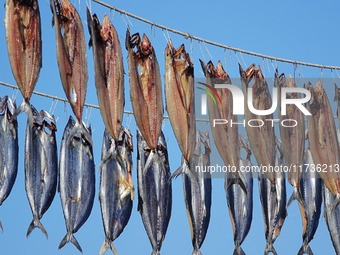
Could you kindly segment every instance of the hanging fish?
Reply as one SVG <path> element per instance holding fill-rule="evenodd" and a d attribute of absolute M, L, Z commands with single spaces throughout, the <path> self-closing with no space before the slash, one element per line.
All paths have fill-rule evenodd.
<path fill-rule="evenodd" d="M 318 81 L 314 88 L 310 82 L 306 88 L 311 92 L 311 99 L 307 105 L 307 109 L 312 115 L 308 117 L 308 138 L 312 155 L 316 166 L 327 166 L 319 173 L 325 185 L 336 197 L 333 204 L 327 206 L 332 206 L 333 210 L 335 209 L 340 202 L 340 173 L 335 169 L 339 166 L 340 160 L 340 153 L 337 138 L 337 134 L 334 119 L 327 95 L 323 88 L 321 81 Z"/>
<path fill-rule="evenodd" d="M 216 68 L 210 60 L 207 65 L 201 60 L 200 60 L 203 71 L 205 75 L 208 88 L 215 90 L 216 96 L 221 100 L 215 103 L 210 97 L 208 101 L 209 116 L 211 128 L 214 139 L 214 141 L 219 153 L 222 158 L 225 165 L 230 166 L 236 169 L 239 169 L 240 155 L 240 148 L 238 130 L 238 125 L 218 125 L 214 126 L 214 120 L 217 119 L 231 120 L 235 123 L 237 123 L 237 115 L 233 115 L 233 100 L 232 95 L 229 89 L 223 88 L 215 89 L 215 85 L 216 84 L 232 84 L 229 75 L 224 70 L 220 60 L 217 64 Z M 239 172 L 238 170 L 233 173 L 236 178 L 229 178 L 228 185 L 239 184 L 245 192 L 246 189 L 245 185 L 239 176 Z"/>
<path fill-rule="evenodd" d="M 117 143 L 106 130 L 104 134 L 102 152 L 102 161 L 100 167 L 100 182 L 99 197 L 103 223 L 105 234 L 105 240 L 100 251 L 101 255 L 105 253 L 108 248 L 110 248 L 114 254 L 118 254 L 112 242 L 122 233 L 130 218 L 132 207 L 132 203 L 134 196 L 134 188 L 131 175 L 132 167 L 132 151 L 133 147 L 131 133 L 127 130 L 122 128 Z"/>
<path fill-rule="evenodd" d="M 55 131 L 57 130 L 54 117 L 44 111 L 38 112 L 31 104 L 31 109 L 33 117 L 33 125 L 28 120 L 26 128 L 25 149 L 25 187 L 27 196 L 31 209 L 33 215 L 33 219 L 27 231 L 27 237 L 37 226 L 48 237 L 47 232 L 40 221 L 43 215 L 49 208 L 55 196 L 56 190 L 58 171 L 57 148 Z"/>
<path fill-rule="evenodd" d="M 6 97 L 0 98 L 0 158 L 0 207 L 9 195 L 16 179 L 18 168 L 18 154 L 19 150 L 18 145 L 18 124 L 16 118 L 12 116 L 16 110 L 16 105 L 8 96 L 4 96 Z M 0 229 L 3 229 L 1 221 L 0 222 Z"/>
<path fill-rule="evenodd" d="M 78 250 L 82 252 L 82 250 L 78 242 L 75 238 L 73 234 L 76 233 L 87 220 L 92 210 L 95 192 L 95 168 L 93 156 L 92 145 L 80 131 L 73 134 L 76 123 L 71 115 L 63 134 L 60 151 L 60 169 L 59 188 L 61 201 L 67 230 L 67 233 L 59 245 L 60 250 L 66 243 L 71 242 L 76 246 Z M 89 126 L 87 133 L 91 136 L 91 130 Z"/>
<path fill-rule="evenodd" d="M 153 157 L 150 160 L 150 154 L 151 152 L 146 142 L 139 131 L 137 131 L 137 139 L 138 143 L 137 160 L 138 200 L 138 211 L 140 212 L 144 226 L 149 238 L 153 250 L 151 255 L 159 255 L 163 240 L 164 240 L 171 214 L 172 200 L 171 175 L 168 160 L 168 152 L 166 142 L 163 133 L 161 133 L 158 149 Z"/>
<path fill-rule="evenodd" d="M 195 115 L 194 86 L 194 69 L 193 64 L 188 53 L 187 53 L 183 44 L 177 49 L 174 48 L 171 41 L 169 41 L 165 50 L 165 74 L 164 78 L 165 82 L 166 109 L 168 112 L 171 125 L 185 161 L 189 162 L 191 155 L 195 148 L 195 138 L 196 134 Z"/>
<path fill-rule="evenodd" d="M 300 193 L 303 204 L 299 204 L 300 211 L 302 219 L 303 229 L 303 243 L 297 255 L 308 254 L 312 255 L 313 253 L 309 245 L 310 241 L 314 238 L 314 234 L 315 234 L 318 227 L 321 212 L 322 196 L 322 184 L 321 180 L 318 175 L 317 171 L 311 170 L 307 168 L 314 165 L 313 159 L 311 153 L 309 149 L 307 149 L 304 156 L 304 167 L 302 170 L 299 188 Z"/>
<path fill-rule="evenodd" d="M 158 141 L 160 136 L 164 110 L 163 111 L 162 86 L 159 67 L 153 46 L 145 34 L 140 39 L 140 35 L 137 33 L 131 36 L 129 30 L 127 30 L 126 37 L 126 48 L 128 51 L 129 79 L 130 83 L 130 97 L 136 122 L 137 126 L 150 149 L 154 152 L 157 150 Z M 136 51 L 134 51 L 134 47 L 136 47 Z"/>
<path fill-rule="evenodd" d="M 324 185 L 323 184 L 324 204 L 324 216 L 331 238 L 336 254 L 340 254 L 340 206 L 335 207 L 337 208 L 333 208 L 329 205 L 336 203 L 336 199 L 337 199 L 328 188 Z"/>
<path fill-rule="evenodd" d="M 81 129 L 88 141 L 92 144 L 91 136 L 88 133 L 82 123 L 82 114 L 85 101 L 87 87 L 88 75 L 87 64 L 86 47 L 84 31 L 80 17 L 77 11 L 69 0 L 63 0 L 61 3 L 60 0 L 51 0 L 50 3 L 53 15 L 53 24 L 56 28 L 56 41 L 57 57 L 60 76 L 64 91 L 74 113 L 77 119 L 76 123 L 70 137 Z"/>
<path fill-rule="evenodd" d="M 192 243 L 194 250 L 192 254 L 197 255 L 201 254 L 200 250 L 199 250 L 204 241 L 208 228 L 210 220 L 211 202 L 211 197 L 212 189 L 210 172 L 204 171 L 210 164 L 210 153 L 211 151 L 209 141 L 208 133 L 204 134 L 197 131 L 196 136 L 195 149 L 189 163 L 191 175 L 183 174 L 183 183 L 184 197 L 191 233 Z M 203 144 L 205 149 L 204 154 L 201 148 Z"/>
<path fill-rule="evenodd" d="M 42 64 L 42 51 L 41 28 L 41 21 L 38 0 L 31 0 L 27 1 L 17 0 L 6 0 L 6 12 L 5 19 L 6 37 L 9 60 L 15 80 L 24 99 L 23 103 L 20 107 L 19 112 L 23 110 L 28 111 L 29 109 L 29 102 L 35 86 L 37 82 Z"/>
<path fill-rule="evenodd" d="M 88 8 L 87 10 L 87 21 L 91 37 L 90 41 L 93 51 L 95 74 L 95 82 L 100 110 L 106 129 L 113 138 L 118 141 L 122 125 L 124 106 L 124 70 L 122 52 L 117 32 L 106 14 L 101 25 L 96 14 L 95 13 L 92 17 Z"/>
<path fill-rule="evenodd" d="M 226 179 L 225 187 L 226 191 L 226 196 L 228 205 L 228 209 L 232 225 L 234 236 L 234 240 L 235 248 L 233 254 L 236 255 L 246 255 L 241 247 L 242 244 L 249 232 L 251 226 L 253 214 L 253 177 L 251 171 L 240 172 L 240 170 L 239 174 L 242 179 L 245 183 L 246 192 L 238 185 L 230 185 L 231 182 L 233 182 L 235 177 L 229 174 Z M 246 150 L 247 154 L 246 160 L 240 159 L 240 167 L 244 168 L 249 167 L 252 165 L 250 160 L 251 152 L 249 145 L 245 143 L 245 141 L 241 140 L 242 147 Z"/>
<path fill-rule="evenodd" d="M 292 171 L 288 171 L 288 181 L 294 187 L 293 193 L 289 200 L 288 205 L 295 199 L 302 205 L 301 195 L 299 191 L 300 175 L 301 175 L 299 167 L 303 165 L 303 159 L 305 143 L 305 127 L 304 114 L 296 105 L 292 104 L 286 104 L 286 115 L 281 115 L 281 107 L 279 107 L 278 116 L 279 114 L 280 123 L 287 121 L 295 120 L 296 125 L 294 127 L 290 127 L 281 125 L 279 126 L 280 130 L 280 136 L 282 143 L 283 156 L 286 164 Z M 275 79 L 275 85 L 278 89 L 278 95 L 282 95 L 281 94 L 281 88 L 297 88 L 295 81 L 290 76 L 287 82 L 284 74 L 278 75 L 278 71 L 276 68 Z M 300 97 L 299 93 L 286 93 L 286 97 L 289 99 L 299 99 Z M 280 96 L 279 96 L 278 105 L 281 106 L 281 100 Z"/>
<path fill-rule="evenodd" d="M 273 118 L 273 114 L 263 115 L 254 115 L 249 109 L 247 103 L 248 100 L 244 100 L 245 105 L 244 109 L 245 113 L 245 124 L 250 120 L 258 119 L 262 121 L 263 125 L 259 125 L 259 121 L 251 126 L 246 124 L 246 130 L 250 145 L 250 147 L 256 159 L 259 166 L 275 166 L 275 139 L 274 128 L 271 121 L 265 121 Z M 249 93 L 248 89 L 251 79 L 254 78 L 254 83 L 252 87 L 252 103 L 254 108 L 258 110 L 269 110 L 272 106 L 272 101 L 267 82 L 266 81 L 259 66 L 257 69 L 253 63 L 245 72 L 239 64 L 239 67 L 242 84 L 242 88 L 245 98 L 249 98 Z M 275 184 L 275 177 L 273 172 L 268 171 L 263 174 L 270 180 L 273 185 Z"/>
<path fill-rule="evenodd" d="M 285 173 L 282 171 L 273 172 L 274 176 L 275 189 L 274 190 L 273 185 L 269 178 L 260 171 L 258 179 L 259 179 L 259 188 L 260 198 L 264 220 L 265 230 L 266 246 L 264 254 L 266 255 L 271 252 L 275 255 L 278 255 L 273 245 L 278 236 L 279 236 L 287 214 L 286 207 L 286 194 Z M 280 151 L 280 156 L 277 156 L 275 166 L 281 166 L 283 163 L 283 158 L 282 151 Z"/>

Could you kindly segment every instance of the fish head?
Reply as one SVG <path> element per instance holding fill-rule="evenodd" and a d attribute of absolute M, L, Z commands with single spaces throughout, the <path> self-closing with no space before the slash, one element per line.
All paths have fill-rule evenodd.
<path fill-rule="evenodd" d="M 45 128 L 45 132 L 48 134 L 49 134 L 53 135 L 57 130 L 56 122 L 54 116 L 49 114 L 47 111 L 41 110 L 40 115 L 42 118 L 43 123 L 42 123 Z"/>
<path fill-rule="evenodd" d="M 149 39 L 146 35 L 147 34 L 143 34 L 142 38 L 139 42 L 138 49 L 138 53 L 142 56 L 146 57 L 150 55 L 153 51 L 153 48 L 151 43 Z"/>
<path fill-rule="evenodd" d="M 227 78 L 228 76 L 223 67 L 221 61 L 218 61 L 217 66 L 216 64 L 216 68 L 215 70 L 216 76 L 215 78 L 223 79 L 223 80 Z"/>
<path fill-rule="evenodd" d="M 103 20 L 102 25 L 100 30 L 100 34 L 103 40 L 103 41 L 107 41 L 111 39 L 112 41 L 113 34 L 112 36 L 112 31 L 113 27 L 111 21 L 110 21 L 108 16 L 106 15 L 105 14 Z"/>
<path fill-rule="evenodd" d="M 250 81 L 253 77 L 256 69 L 255 64 L 251 64 L 246 70 L 243 69 L 240 63 L 239 64 L 239 71 L 241 79 L 241 82 L 242 80 L 247 87 Z"/>

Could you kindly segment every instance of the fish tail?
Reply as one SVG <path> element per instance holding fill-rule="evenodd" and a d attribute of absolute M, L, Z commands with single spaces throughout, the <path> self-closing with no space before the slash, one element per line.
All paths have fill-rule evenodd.
<path fill-rule="evenodd" d="M 232 186 L 233 185 L 240 185 L 241 189 L 247 194 L 246 186 L 245 185 L 243 181 L 240 177 L 234 177 L 236 178 L 231 178 L 227 185 L 226 190 L 227 192 Z"/>
<path fill-rule="evenodd" d="M 246 255 L 244 251 L 243 250 L 240 245 L 236 245 L 234 250 L 233 255 Z"/>
<path fill-rule="evenodd" d="M 12 116 L 12 118 L 17 118 L 18 115 L 23 112 L 27 112 L 26 113 L 28 117 L 29 124 L 32 126 L 33 124 L 33 114 L 30 105 L 24 99 L 23 101 L 20 105 L 14 112 Z"/>
<path fill-rule="evenodd" d="M 300 205 L 303 206 L 304 204 L 302 200 L 301 195 L 298 190 L 299 189 L 294 188 L 293 192 L 290 198 L 289 199 L 288 204 L 287 202 L 287 207 L 289 207 L 294 200 L 297 200 Z"/>
<path fill-rule="evenodd" d="M 302 255 L 304 254 L 313 255 L 313 253 L 308 243 L 303 243 L 303 244 L 298 252 L 298 254 L 296 255 Z"/>
<path fill-rule="evenodd" d="M 110 249 L 114 255 L 118 255 L 118 253 L 112 241 L 111 243 L 109 240 L 105 240 L 102 245 L 100 251 L 100 255 L 104 255 L 107 250 Z"/>
<path fill-rule="evenodd" d="M 199 249 L 200 248 L 195 248 L 193 251 L 192 255 L 202 255 L 202 254 Z"/>
<path fill-rule="evenodd" d="M 74 233 L 67 233 L 60 243 L 58 249 L 59 249 L 63 248 L 66 244 L 70 242 L 82 253 L 82 249 L 80 245 L 76 239 L 75 238 L 73 234 Z"/>
<path fill-rule="evenodd" d="M 34 218 L 36 219 L 33 219 L 28 228 L 26 235 L 27 238 L 35 228 L 39 228 L 45 235 L 48 240 L 48 234 L 46 230 L 38 218 Z"/>
<path fill-rule="evenodd" d="M 160 251 L 157 249 L 155 250 L 153 250 L 151 254 L 152 255 L 160 255 Z"/>
<path fill-rule="evenodd" d="M 275 249 L 272 243 L 270 244 L 267 243 L 264 253 L 264 255 L 269 255 L 267 254 L 271 253 L 275 255 L 279 255 L 278 254 Z"/>

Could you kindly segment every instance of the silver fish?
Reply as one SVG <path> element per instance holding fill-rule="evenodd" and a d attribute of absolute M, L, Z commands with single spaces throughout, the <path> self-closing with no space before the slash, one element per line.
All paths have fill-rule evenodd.
<path fill-rule="evenodd" d="M 40 221 L 43 215 L 49 208 L 55 196 L 56 190 L 58 171 L 57 145 L 55 132 L 57 130 L 54 117 L 44 111 L 38 112 L 31 104 L 31 110 L 33 114 L 33 123 L 27 122 L 26 130 L 25 147 L 25 187 L 27 196 L 31 209 L 33 215 L 33 219 L 27 231 L 27 237 L 37 226 L 48 237 L 47 232 Z"/>
<path fill-rule="evenodd" d="M 245 255 L 241 245 L 245 239 L 249 232 L 251 226 L 253 214 L 253 177 L 251 172 L 244 172 L 240 171 L 239 174 L 241 179 L 244 181 L 246 193 L 240 185 L 230 185 L 235 177 L 231 175 L 227 176 L 225 186 L 228 209 L 232 225 L 234 236 L 234 240 L 235 248 L 233 254 L 236 255 Z M 241 144 L 243 148 L 247 151 L 247 155 L 246 160 L 240 159 L 240 167 L 252 166 L 250 159 L 251 153 L 250 147 L 241 140 Z"/>
<path fill-rule="evenodd" d="M 273 187 L 272 182 L 260 170 L 259 175 L 259 187 L 260 199 L 262 207 L 265 229 L 266 247 L 264 253 L 266 255 L 271 252 L 275 255 L 278 255 L 273 245 L 275 241 L 279 235 L 285 219 L 287 215 L 286 206 L 286 190 L 285 175 L 283 171 L 274 172 L 275 184 L 275 190 Z M 281 166 L 283 159 L 282 155 L 279 156 L 281 157 L 277 157 L 275 166 Z"/>
<path fill-rule="evenodd" d="M 331 238 L 336 254 L 340 254 L 340 206 L 337 206 L 337 207 L 333 209 L 330 205 L 334 204 L 336 200 L 336 196 L 334 196 L 332 192 L 324 185 L 323 184 L 324 204 L 324 216 Z"/>
<path fill-rule="evenodd" d="M 191 175 L 183 174 L 183 183 L 184 197 L 191 233 L 192 243 L 194 250 L 192 254 L 195 255 L 200 255 L 201 253 L 199 249 L 203 243 L 207 232 L 210 220 L 211 202 L 212 189 L 210 172 L 201 171 L 210 165 L 210 155 L 211 149 L 210 149 L 208 133 L 204 134 L 197 131 L 196 136 L 195 150 L 194 150 L 189 163 Z M 204 154 L 201 149 L 201 148 L 202 144 L 205 148 Z"/>
<path fill-rule="evenodd" d="M 313 159 L 311 153 L 309 149 L 307 149 L 304 156 L 304 167 L 302 170 L 300 182 L 299 186 L 299 190 L 303 202 L 303 206 L 299 205 L 302 219 L 303 227 L 303 243 L 297 255 L 307 254 L 305 253 L 312 255 L 313 253 L 309 245 L 309 243 L 313 238 L 318 226 L 321 212 L 322 196 L 322 182 L 316 171 L 313 171 L 305 167 L 314 165 Z"/>
<path fill-rule="evenodd" d="M 122 128 L 119 135 L 117 143 L 110 135 L 106 129 L 104 133 L 102 152 L 102 161 L 100 167 L 100 183 L 99 196 L 102 218 L 105 234 L 105 240 L 101 248 L 100 254 L 103 255 L 109 247 L 114 254 L 118 254 L 112 242 L 122 233 L 130 218 L 133 203 L 134 193 L 134 188 L 131 175 L 132 165 L 132 151 L 133 147 L 131 134 L 127 129 Z"/>
<path fill-rule="evenodd" d="M 1 143 L 0 152 L 0 207 L 9 195 L 16 179 L 18 168 L 18 124 L 16 118 L 12 117 L 16 110 L 16 106 L 9 97 L 5 96 L 6 97 L 0 98 L 0 145 Z M 2 231 L 2 224 L 0 220 L 0 228 Z"/>
<path fill-rule="evenodd" d="M 76 246 L 78 250 L 82 252 L 82 250 L 78 242 L 75 238 L 73 234 L 77 232 L 86 221 L 90 214 L 93 206 L 95 191 L 95 168 L 93 156 L 92 146 L 86 138 L 80 129 L 76 133 L 74 130 L 76 123 L 71 115 L 63 134 L 60 152 L 60 169 L 59 188 L 61 201 L 66 225 L 67 233 L 59 245 L 60 250 L 66 243 L 71 242 Z M 87 135 L 91 137 L 91 130 L 89 126 Z M 73 133 L 74 135 L 70 137 Z"/>
<path fill-rule="evenodd" d="M 138 211 L 140 212 L 144 226 L 148 235 L 153 250 L 152 255 L 159 255 L 162 244 L 165 237 L 171 214 L 172 202 L 172 192 L 170 167 L 168 161 L 168 150 L 163 132 L 161 132 L 158 148 L 152 157 L 150 154 L 153 153 L 149 148 L 146 142 L 139 131 L 137 131 L 138 150 L 137 155 L 137 159 L 138 163 L 137 168 L 138 192 Z"/>

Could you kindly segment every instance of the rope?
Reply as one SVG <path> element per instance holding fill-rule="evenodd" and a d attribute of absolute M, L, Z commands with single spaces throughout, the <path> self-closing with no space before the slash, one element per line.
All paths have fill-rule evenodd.
<path fill-rule="evenodd" d="M 43 92 L 33 91 L 33 94 L 43 97 L 49 98 L 55 100 L 64 102 L 68 102 L 69 101 L 65 98 L 60 97 L 44 93 Z M 0 81 L 0 85 L 14 89 L 18 90 L 18 87 L 14 85 L 4 82 Z M 90 108 L 99 109 L 100 109 L 98 105 L 87 103 L 86 103 L 83 105 Z M 207 119 L 202 119 L 196 118 L 196 121 L 199 122 L 204 122 L 206 123 L 210 121 Z M 133 115 L 133 112 L 131 111 L 124 110 L 124 113 L 129 115 Z M 165 115 L 162 117 L 169 120 L 169 116 Z"/>
<path fill-rule="evenodd" d="M 125 15 L 133 18 L 142 22 L 149 24 L 154 27 L 157 27 L 164 30 L 172 32 L 172 33 L 180 35 L 188 39 L 188 38 L 214 46 L 232 51 L 241 53 L 257 57 L 280 62 L 312 67 L 323 69 L 340 70 L 340 66 L 323 65 L 319 64 L 312 63 L 281 58 L 263 54 L 250 51 L 226 45 L 209 40 L 180 31 L 151 21 L 144 18 L 136 15 L 117 8 L 113 6 L 103 2 L 99 0 L 91 0 L 105 7 Z"/>

